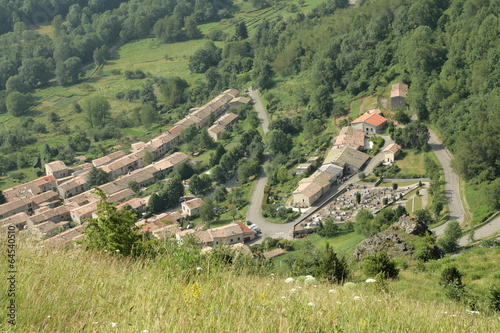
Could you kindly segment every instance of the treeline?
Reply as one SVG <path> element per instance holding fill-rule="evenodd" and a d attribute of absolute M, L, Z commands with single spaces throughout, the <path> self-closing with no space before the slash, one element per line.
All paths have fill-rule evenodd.
<path fill-rule="evenodd" d="M 361 2 L 354 8 L 330 10 L 322 10 L 333 15 L 298 15 L 290 20 L 279 19 L 261 24 L 252 39 L 255 54 L 259 55 L 254 62 L 253 76 L 254 84 L 265 89 L 272 88 L 277 75 L 283 80 L 295 80 L 294 89 L 287 88 L 294 97 L 292 102 L 276 99 L 277 109 L 303 108 L 305 118 L 323 118 L 335 114 L 335 102 L 348 101 L 364 95 L 377 93 L 387 95 L 391 83 L 402 82 L 409 84 L 408 109 L 422 121 L 431 123 L 438 129 L 445 144 L 455 154 L 454 167 L 465 179 L 491 193 L 498 187 L 500 151 L 498 147 L 500 134 L 500 70 L 498 65 L 500 57 L 499 37 L 500 33 L 499 11 L 500 7 L 497 0 L 476 1 L 468 0 L 447 1 L 417 0 L 375 0 Z M 499 191 L 487 200 L 491 210 L 500 208 Z M 265 73 L 277 73 L 263 80 L 260 68 L 273 69 Z M 334 0 L 325 3 L 335 5 Z"/>
<path fill-rule="evenodd" d="M 18 91 L 24 93 L 43 84 L 56 75 L 62 85 L 74 84 L 78 78 L 82 63 L 94 62 L 99 66 L 109 55 L 109 49 L 118 42 L 126 42 L 136 39 L 154 36 L 166 42 L 178 41 L 202 37 L 197 24 L 232 16 L 233 6 L 231 0 L 215 1 L 200 0 L 178 1 L 142 1 L 136 0 L 126 1 L 82 0 L 70 5 L 66 0 L 64 6 L 56 1 L 26 2 L 1 0 L 0 11 L 7 19 L 1 21 L 1 31 L 5 33 L 0 37 L 0 90 Z M 45 35 L 40 35 L 33 30 L 34 26 L 28 18 L 36 18 L 41 15 L 47 18 L 46 22 L 36 22 L 35 26 L 40 23 L 47 24 L 52 23 L 54 41 Z M 16 84 L 7 82 L 11 77 L 15 78 Z"/>

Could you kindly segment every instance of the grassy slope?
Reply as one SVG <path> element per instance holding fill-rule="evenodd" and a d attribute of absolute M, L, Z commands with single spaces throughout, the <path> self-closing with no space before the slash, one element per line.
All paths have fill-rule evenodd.
<path fill-rule="evenodd" d="M 373 284 L 360 283 L 354 290 L 343 290 L 340 286 L 321 284 L 316 288 L 284 283 L 284 276 L 246 276 L 237 274 L 231 269 L 222 270 L 210 262 L 193 260 L 189 265 L 187 257 L 164 258 L 161 262 L 131 262 L 112 256 L 29 246 L 22 242 L 18 254 L 18 271 L 33 274 L 19 274 L 17 299 L 18 315 L 17 331 L 56 332 L 159 332 L 328 332 L 336 331 L 357 332 L 409 332 L 418 327 L 418 332 L 459 332 L 464 331 L 483 332 L 498 331 L 500 327 L 499 319 L 481 314 L 472 316 L 465 313 L 466 307 L 445 301 L 411 299 L 404 296 L 407 291 L 417 296 L 430 289 L 417 274 L 389 286 L 391 293 L 379 293 Z M 13 332 L 2 315 L 1 329 L 6 332 Z M 398 291 L 403 283 L 422 286 L 418 289 L 407 286 Z M 6 293 L 1 293 L 2 303 L 6 302 Z M 203 267 L 202 271 L 195 271 L 197 266 Z M 176 266 L 170 260 L 180 263 Z"/>

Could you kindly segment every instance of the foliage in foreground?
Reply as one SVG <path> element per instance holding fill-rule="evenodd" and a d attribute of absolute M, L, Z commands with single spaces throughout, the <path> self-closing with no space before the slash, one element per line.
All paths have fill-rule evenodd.
<path fill-rule="evenodd" d="M 16 329 L 40 332 L 86 332 L 129 331 L 170 332 L 174 331 L 191 332 L 249 331 L 253 332 L 370 331 L 411 331 L 418 326 L 419 332 L 456 331 L 492 332 L 500 330 L 500 323 L 496 317 L 467 312 L 468 308 L 461 304 L 413 301 L 393 292 L 389 283 L 389 293 L 377 292 L 374 285 L 368 283 L 350 284 L 349 288 L 320 283 L 317 287 L 284 282 L 285 276 L 249 276 L 245 271 L 218 264 L 209 257 L 200 261 L 188 251 L 176 250 L 155 261 L 127 258 L 114 254 L 86 252 L 79 249 L 69 251 L 32 245 L 19 238 L 18 271 L 31 274 L 20 274 L 17 301 L 20 310 Z M 8 332 L 13 330 L 4 321 L 0 323 L 0 330 Z"/>

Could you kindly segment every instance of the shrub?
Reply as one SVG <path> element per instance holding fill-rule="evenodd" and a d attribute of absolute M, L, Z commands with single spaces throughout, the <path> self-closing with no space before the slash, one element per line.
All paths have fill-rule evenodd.
<path fill-rule="evenodd" d="M 390 258 L 386 252 L 377 252 L 363 260 L 363 268 L 364 272 L 367 276 L 372 277 L 377 276 L 379 273 L 383 273 L 379 276 L 382 276 L 387 279 L 388 278 L 397 278 L 400 270 L 396 268 L 396 262 Z"/>
<path fill-rule="evenodd" d="M 440 279 L 439 284 L 443 286 L 445 295 L 452 300 L 457 301 L 463 300 L 465 295 L 465 284 L 464 286 L 461 280 L 462 276 L 461 272 L 454 266 L 448 266 L 443 269 Z"/>

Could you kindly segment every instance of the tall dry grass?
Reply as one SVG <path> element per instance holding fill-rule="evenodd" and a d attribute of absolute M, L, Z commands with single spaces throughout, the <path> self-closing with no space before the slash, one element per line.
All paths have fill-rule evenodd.
<path fill-rule="evenodd" d="M 17 253 L 18 277 L 18 323 L 13 327 L 6 322 L 6 317 L 2 316 L 0 331 L 11 332 L 304 332 L 500 332 L 500 318 L 483 314 L 469 314 L 463 306 L 445 303 L 412 301 L 400 295 L 377 291 L 376 284 L 370 283 L 357 284 L 350 289 L 336 285 L 320 284 L 316 287 L 284 282 L 284 277 L 275 275 L 260 276 L 248 275 L 231 268 L 225 268 L 208 260 L 200 260 L 191 255 L 176 251 L 157 261 L 133 261 L 116 254 L 101 254 L 32 245 L 21 239 Z M 5 292 L 1 293 L 2 304 L 6 304 L 7 296 Z M 6 268 L 2 259 L 2 270 Z"/>

